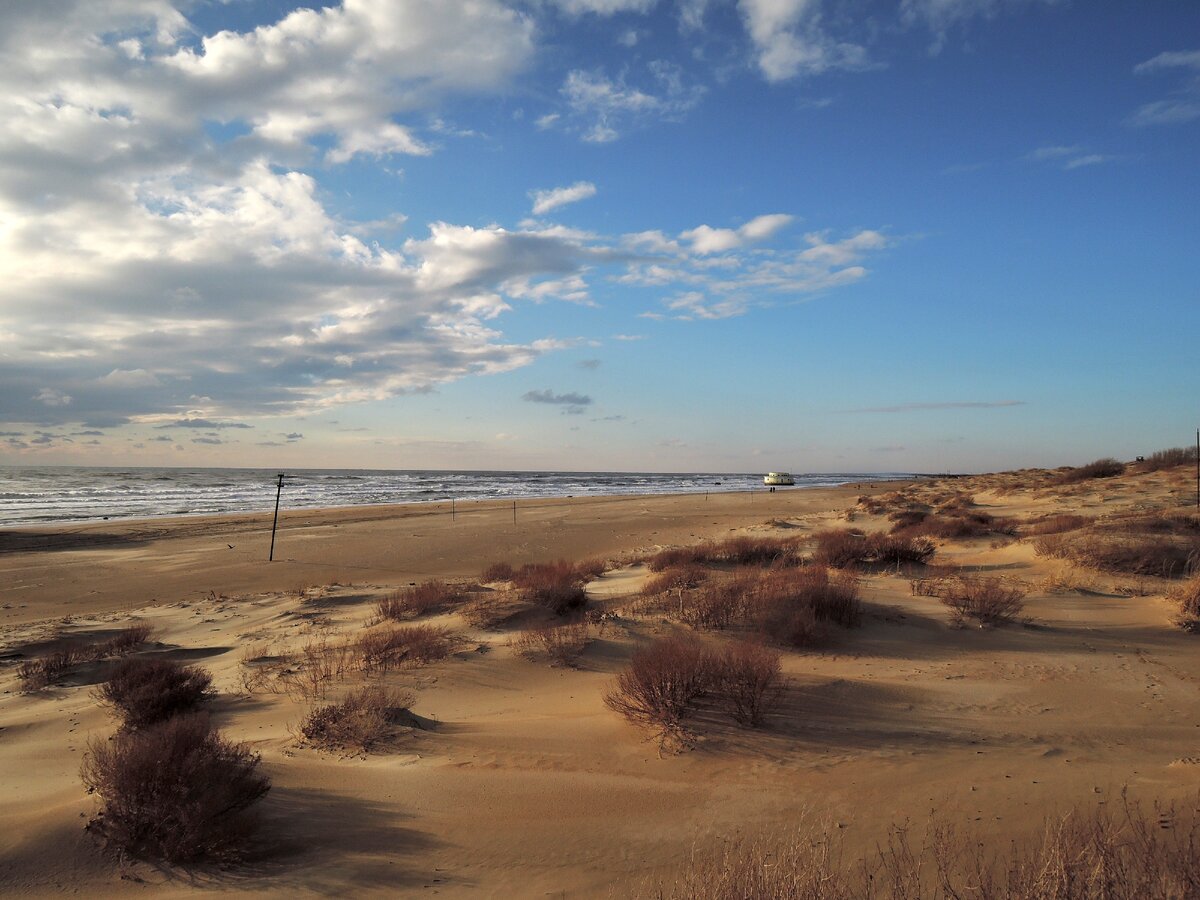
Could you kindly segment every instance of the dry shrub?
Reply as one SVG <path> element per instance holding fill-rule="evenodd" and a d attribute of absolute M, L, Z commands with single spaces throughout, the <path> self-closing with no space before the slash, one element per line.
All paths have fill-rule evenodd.
<path fill-rule="evenodd" d="M 578 576 L 586 580 L 592 580 L 601 576 L 608 570 L 609 566 L 605 560 L 597 558 L 591 558 L 575 564 L 575 568 Z"/>
<path fill-rule="evenodd" d="M 648 568 L 654 572 L 661 572 L 666 570 L 704 564 L 712 559 L 711 542 L 678 548 L 670 548 L 659 551 L 651 556 L 646 560 Z"/>
<path fill-rule="evenodd" d="M 1021 613 L 1026 592 L 1022 587 L 1009 583 L 998 577 L 960 577 L 946 581 L 939 598 L 942 603 L 951 609 L 955 622 L 962 625 L 969 618 L 983 625 L 995 625 L 1012 621 Z"/>
<path fill-rule="evenodd" d="M 369 685 L 349 693 L 341 702 L 316 707 L 306 716 L 298 728 L 299 736 L 305 742 L 325 750 L 340 750 L 353 749 L 365 752 L 390 737 L 394 725 L 406 717 L 415 699 L 412 694 L 393 691 L 381 686 Z"/>
<path fill-rule="evenodd" d="M 632 722 L 657 726 L 666 732 L 678 729 L 683 718 L 691 712 L 701 697 L 713 687 L 716 671 L 714 655 L 698 640 L 690 635 L 676 634 L 656 641 L 634 653 L 628 667 L 618 675 L 616 681 L 605 697 L 605 704 Z"/>
<path fill-rule="evenodd" d="M 855 627 L 861 620 L 861 610 L 858 580 L 851 572 L 831 572 L 824 566 L 814 565 L 797 570 L 774 572 L 762 580 L 753 595 L 754 615 L 759 630 L 771 639 L 795 647 L 810 647 L 824 642 L 828 636 L 827 626 L 834 623 L 843 627 Z"/>
<path fill-rule="evenodd" d="M 759 580 L 754 575 L 742 574 L 731 579 L 707 582 L 680 596 L 678 614 L 679 619 L 694 627 L 705 629 L 723 629 L 728 627 L 746 610 L 746 600 Z"/>
<path fill-rule="evenodd" d="M 212 675 L 202 668 L 183 665 L 175 661 L 163 659 L 130 658 L 117 662 L 106 681 L 95 690 L 97 699 L 115 709 L 122 717 L 124 730 L 141 729 L 180 714 L 191 712 L 211 698 Z"/>
<path fill-rule="evenodd" d="M 1038 582 L 1039 589 L 1047 593 L 1056 594 L 1076 591 L 1095 590 L 1095 578 L 1071 566 L 1065 566 L 1046 576 Z"/>
<path fill-rule="evenodd" d="M 489 583 L 510 581 L 513 579 L 515 572 L 513 568 L 509 563 L 503 562 L 498 562 L 490 565 L 484 570 L 480 577 L 484 583 Z"/>
<path fill-rule="evenodd" d="M 782 690 L 781 657 L 778 652 L 759 643 L 743 641 L 728 645 L 718 656 L 716 662 L 716 677 L 722 699 L 729 712 L 740 725 L 747 727 L 759 727 L 766 716 L 777 703 Z"/>
<path fill-rule="evenodd" d="M 439 580 L 432 580 L 403 589 L 381 599 L 376 606 L 376 614 L 381 619 L 402 620 L 421 616 L 455 601 L 461 597 L 458 589 Z"/>
<path fill-rule="evenodd" d="M 909 524 L 905 524 L 906 519 L 900 519 L 890 532 L 894 535 L 912 537 L 926 536 L 950 539 L 959 539 L 983 536 L 989 534 L 1014 534 L 1017 530 L 1017 523 L 1008 518 L 999 518 L 977 510 L 952 509 L 940 515 L 927 515 Z"/>
<path fill-rule="evenodd" d="M 515 591 L 493 591 L 477 594 L 460 608 L 459 612 L 468 623 L 477 627 L 489 629 L 496 628 L 515 615 L 528 608 Z"/>
<path fill-rule="evenodd" d="M 153 628 L 149 624 L 140 623 L 124 628 L 106 641 L 72 646 L 23 663 L 17 668 L 17 676 L 23 691 L 37 691 L 49 686 L 67 674 L 78 665 L 116 656 L 123 656 L 137 649 L 149 640 L 153 633 Z"/>
<path fill-rule="evenodd" d="M 696 564 L 691 563 L 663 570 L 657 575 L 646 580 L 641 590 L 643 596 L 652 596 L 675 590 L 684 590 L 694 588 L 709 578 L 707 570 Z"/>
<path fill-rule="evenodd" d="M 81 769 L 81 777 L 89 793 L 98 794 L 102 808 L 87 826 L 125 853 L 179 863 L 201 860 L 234 860 L 244 855 L 256 822 L 246 811 L 270 790 L 269 779 L 258 772 L 260 757 L 243 744 L 231 743 L 211 727 L 205 714 L 175 717 L 140 731 L 119 733 L 109 741 L 91 738 Z"/>
<path fill-rule="evenodd" d="M 323 698 L 332 684 L 344 678 L 361 666 L 361 656 L 354 641 L 322 635 L 306 644 L 298 654 L 293 654 L 291 661 L 295 666 L 280 675 L 279 679 L 289 694 L 300 699 L 309 700 Z"/>
<path fill-rule="evenodd" d="M 368 631 L 361 636 L 355 645 L 359 665 L 364 672 L 373 673 L 385 672 L 402 666 L 427 664 L 444 658 L 452 652 L 456 645 L 455 636 L 445 628 L 426 625 L 386 626 Z"/>
<path fill-rule="evenodd" d="M 1089 526 L 1095 521 L 1092 517 L 1070 514 L 1060 514 L 1044 516 L 1029 520 L 1020 527 L 1020 533 L 1025 536 L 1034 536 L 1056 534 L 1078 530 Z"/>
<path fill-rule="evenodd" d="M 1040 838 L 999 845 L 971 831 L 962 832 L 935 819 L 931 821 L 920 844 L 915 847 L 907 825 L 891 827 L 888 840 L 860 858 L 848 859 L 836 829 L 807 826 L 785 839 L 769 836 L 751 840 L 735 835 L 713 853 L 694 853 L 671 884 L 647 884 L 633 896 L 662 900 L 704 897 L 708 900 L 906 900 L 925 897 L 931 900 L 1075 900 L 1082 897 L 1109 900 L 1184 900 L 1200 893 L 1200 820 L 1194 810 L 1157 807 L 1149 814 L 1127 801 L 1120 812 L 1078 811 L 1046 819 Z"/>
<path fill-rule="evenodd" d="M 546 608 L 559 615 L 563 615 L 586 605 L 586 595 L 583 586 L 588 579 L 588 575 L 568 560 L 561 560 L 551 563 L 527 564 L 514 574 L 512 581 L 521 592 L 523 599 Z"/>
<path fill-rule="evenodd" d="M 1154 452 L 1144 460 L 1136 465 L 1140 472 L 1152 472 L 1187 465 L 1196 465 L 1196 447 L 1177 447 Z"/>
<path fill-rule="evenodd" d="M 662 550 L 647 559 L 647 564 L 651 571 L 658 572 L 673 568 L 716 563 L 726 563 L 736 565 L 781 565 L 798 564 L 797 544 L 794 539 L 784 538 L 736 536 L 720 542 L 707 542 L 686 547 Z"/>
<path fill-rule="evenodd" d="M 589 642 L 589 627 L 586 621 L 557 625 L 551 625 L 528 629 L 522 632 L 514 643 L 517 652 L 529 659 L 544 656 L 556 665 L 574 667 Z"/>
<path fill-rule="evenodd" d="M 1034 549 L 1038 555 L 1066 559 L 1074 563 L 1113 573 L 1152 576 L 1168 578 L 1191 574 L 1200 559 L 1200 539 L 1157 535 L 1145 536 L 1130 536 L 1086 532 L 1045 535 L 1035 540 Z"/>
<path fill-rule="evenodd" d="M 1060 484 L 1072 484 L 1094 479 L 1109 478 L 1122 475 L 1125 470 L 1124 464 L 1114 458 L 1102 458 L 1082 466 L 1069 469 L 1055 478 L 1053 483 Z"/>
<path fill-rule="evenodd" d="M 1167 599 L 1179 606 L 1175 621 L 1178 626 L 1186 631 L 1194 633 L 1200 632 L 1200 575 L 1167 592 Z"/>
<path fill-rule="evenodd" d="M 836 529 L 817 533 L 815 537 L 817 544 L 813 559 L 817 564 L 839 568 L 872 563 L 889 565 L 898 564 L 925 564 L 935 553 L 936 547 L 928 537 L 878 533 L 866 534 L 857 529 Z"/>

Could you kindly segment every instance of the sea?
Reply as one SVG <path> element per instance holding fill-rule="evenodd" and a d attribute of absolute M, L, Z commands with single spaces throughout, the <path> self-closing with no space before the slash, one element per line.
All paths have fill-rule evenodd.
<path fill-rule="evenodd" d="M 255 512 L 274 508 L 279 473 L 277 469 L 20 466 L 0 466 L 0 527 L 170 516 Z M 458 500 L 495 500 L 653 494 L 675 494 L 764 490 L 762 473 L 677 473 L 296 469 L 285 472 L 281 501 L 283 509 L 320 508 Z M 794 474 L 797 488 L 826 487 L 852 482 L 915 478 L 907 473 Z"/>

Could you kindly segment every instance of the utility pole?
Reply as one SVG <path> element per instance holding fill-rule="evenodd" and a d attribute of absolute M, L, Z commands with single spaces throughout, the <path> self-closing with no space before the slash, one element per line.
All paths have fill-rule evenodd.
<path fill-rule="evenodd" d="M 269 556 L 269 561 L 273 561 L 273 553 L 278 519 L 281 490 L 285 477 L 285 473 L 278 473 L 277 478 L 277 493 L 272 530 L 271 542 Z"/>

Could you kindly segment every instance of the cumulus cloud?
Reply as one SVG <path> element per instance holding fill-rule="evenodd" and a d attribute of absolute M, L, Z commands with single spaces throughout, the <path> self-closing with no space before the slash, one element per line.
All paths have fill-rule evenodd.
<path fill-rule="evenodd" d="M 543 190 L 536 190 L 529 193 L 533 201 L 532 211 L 534 215 L 541 215 L 559 207 L 580 201 L 595 196 L 597 189 L 593 183 L 585 181 L 579 181 L 569 186 Z"/>
<path fill-rule="evenodd" d="M 738 252 L 746 241 L 771 235 L 793 220 L 789 215 L 778 214 L 757 217 L 738 230 L 702 226 L 681 233 L 681 240 L 690 245 L 690 252 L 675 244 L 657 244 L 672 249 L 658 258 L 632 263 L 616 281 L 625 285 L 647 287 L 687 286 L 663 303 L 669 314 L 642 312 L 644 318 L 721 319 L 742 315 L 771 301 L 772 295 L 796 297 L 851 283 L 865 277 L 868 271 L 861 263 L 867 256 L 889 247 L 890 239 L 879 231 L 866 229 L 834 241 L 826 232 L 810 232 L 804 236 L 804 247 Z M 636 241 L 639 246 L 650 246 L 658 242 Z"/>
<path fill-rule="evenodd" d="M 793 216 L 784 214 L 772 214 L 758 216 L 736 230 L 715 228 L 705 225 L 681 233 L 680 238 L 689 242 L 696 253 L 709 254 L 734 249 L 748 242 L 766 239 L 793 221 Z"/>
<path fill-rule="evenodd" d="M 868 53 L 862 45 L 833 39 L 821 27 L 821 0 L 739 0 L 739 8 L 748 34 L 755 48 L 758 67 L 765 78 L 773 82 L 784 81 L 800 75 L 818 74 L 833 69 L 860 69 L 869 66 Z"/>

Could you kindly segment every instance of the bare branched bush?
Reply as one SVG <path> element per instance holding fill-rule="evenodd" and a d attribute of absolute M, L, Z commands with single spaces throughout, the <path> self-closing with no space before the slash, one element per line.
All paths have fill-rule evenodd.
<path fill-rule="evenodd" d="M 716 666 L 720 696 L 729 712 L 738 723 L 746 727 L 758 727 L 777 703 L 782 689 L 781 658 L 780 653 L 759 643 L 743 641 L 728 645 L 717 657 Z"/>
<path fill-rule="evenodd" d="M 1095 521 L 1092 517 L 1069 514 L 1058 514 L 1045 516 L 1029 520 L 1020 527 L 1019 532 L 1024 536 L 1036 536 L 1062 533 L 1087 527 Z"/>
<path fill-rule="evenodd" d="M 550 625 L 528 629 L 522 632 L 514 642 L 517 652 L 529 659 L 544 657 L 556 665 L 571 667 L 575 666 L 589 642 L 589 627 L 586 621 L 557 625 Z"/>
<path fill-rule="evenodd" d="M 1152 472 L 1187 465 L 1196 465 L 1196 447 L 1177 447 L 1155 452 L 1136 465 L 1141 472 Z"/>
<path fill-rule="evenodd" d="M 376 613 L 379 619 L 400 620 L 418 617 L 446 606 L 459 599 L 461 595 L 458 589 L 439 580 L 431 580 L 420 584 L 402 589 L 381 599 L 376 605 Z"/>
<path fill-rule="evenodd" d="M 853 565 L 867 562 L 870 558 L 866 535 L 861 529 L 834 529 L 816 533 L 814 537 L 816 541 L 815 562 L 821 565 L 843 568 Z"/>
<path fill-rule="evenodd" d="M 660 551 L 649 558 L 647 564 L 651 571 L 658 572 L 673 568 L 718 563 L 726 563 L 736 565 L 794 565 L 799 563 L 798 544 L 794 538 L 736 536 L 720 542 L 707 542 L 680 548 L 672 548 Z"/>
<path fill-rule="evenodd" d="M 747 611 L 750 596 L 759 582 L 760 574 L 741 573 L 732 578 L 718 581 L 707 581 L 680 595 L 677 615 L 680 620 L 694 627 L 704 629 L 726 629 Z"/>
<path fill-rule="evenodd" d="M 322 749 L 339 751 L 350 749 L 366 752 L 391 737 L 395 725 L 407 716 L 415 699 L 412 694 L 399 692 L 375 685 L 368 685 L 349 693 L 341 702 L 324 705 L 312 709 L 297 729 L 302 741 Z"/>
<path fill-rule="evenodd" d="M 947 581 L 939 596 L 943 604 L 951 609 L 955 622 L 961 624 L 970 619 L 981 625 L 995 625 L 1013 621 L 1021 613 L 1026 592 L 1023 587 L 1009 583 L 998 577 L 958 577 Z"/>
<path fill-rule="evenodd" d="M 98 795 L 102 807 L 87 827 L 124 853 L 179 863 L 201 860 L 235 860 L 244 855 L 257 822 L 246 812 L 270 790 L 269 779 L 258 772 L 259 756 L 243 744 L 231 743 L 210 727 L 206 714 L 177 716 L 140 731 L 119 733 L 110 740 L 90 739 L 80 775 L 89 793 Z"/>
<path fill-rule="evenodd" d="M 935 553 L 936 547 L 928 537 L 878 533 L 866 534 L 858 529 L 836 529 L 817 533 L 814 560 L 817 564 L 839 568 L 874 563 L 889 565 L 904 564 L 924 565 Z"/>
<path fill-rule="evenodd" d="M 646 561 L 648 568 L 654 572 L 661 572 L 667 570 L 701 565 L 712 560 L 711 542 L 684 547 L 664 549 L 650 556 Z"/>
<path fill-rule="evenodd" d="M 183 665 L 175 661 L 163 659 L 130 658 L 117 662 L 106 681 L 97 688 L 96 695 L 101 702 L 113 708 L 122 717 L 124 730 L 141 729 L 180 714 L 194 711 L 211 698 L 211 675 L 202 668 Z"/>
<path fill-rule="evenodd" d="M 715 674 L 715 657 L 698 639 L 689 635 L 677 634 L 658 640 L 634 653 L 628 667 L 620 673 L 604 700 L 610 708 L 636 723 L 653 725 L 665 730 L 677 729 L 682 721 L 694 708 L 698 700 L 713 687 Z"/>
<path fill-rule="evenodd" d="M 1120 811 L 1077 811 L 1047 819 L 1039 836 L 1002 846 L 934 819 L 927 826 L 924 839 L 915 845 L 908 825 L 892 826 L 887 840 L 859 858 L 848 857 L 837 830 L 809 825 L 783 840 L 772 834 L 754 840 L 737 835 L 712 852 L 694 852 L 671 883 L 646 884 L 632 895 L 656 900 L 770 898 L 774 900 L 956 900 L 1083 900 L 1182 900 L 1196 896 L 1200 885 L 1200 821 L 1195 810 L 1165 806 L 1148 813 L 1137 804 L 1126 802 Z"/>
<path fill-rule="evenodd" d="M 648 578 L 641 589 L 641 593 L 645 596 L 651 596 L 672 591 L 685 590 L 694 588 L 709 578 L 709 572 L 698 564 L 691 563 L 663 570 L 658 575 Z"/>
<path fill-rule="evenodd" d="M 521 592 L 523 599 L 546 608 L 559 615 L 583 608 L 586 604 L 586 594 L 583 586 L 589 578 L 586 572 L 581 572 L 576 565 L 566 560 L 559 560 L 552 563 L 527 564 L 514 574 L 512 581 Z"/>
<path fill-rule="evenodd" d="M 1074 563 L 1113 573 L 1152 576 L 1168 578 L 1185 576 L 1195 571 L 1200 560 L 1200 539 L 1167 535 L 1124 535 L 1113 533 L 1102 534 L 1088 531 L 1045 535 L 1033 542 L 1037 555 L 1066 559 Z"/>
<path fill-rule="evenodd" d="M 333 684 L 347 677 L 361 666 L 361 656 L 353 640 L 325 635 L 321 635 L 307 643 L 298 654 L 292 654 L 290 667 L 278 676 L 280 682 L 291 696 L 308 701 L 324 698 Z"/>
<path fill-rule="evenodd" d="M 490 565 L 484 570 L 480 577 L 484 583 L 490 583 L 511 581 L 515 573 L 514 569 L 509 563 L 503 562 L 498 562 Z"/>
<path fill-rule="evenodd" d="M 1125 470 L 1124 464 L 1114 458 L 1102 458 L 1082 466 L 1072 468 L 1057 477 L 1054 483 L 1061 484 L 1072 484 L 1095 479 L 1116 477 L 1122 475 Z"/>
<path fill-rule="evenodd" d="M 355 646 L 358 656 L 359 667 L 366 673 L 379 673 L 406 666 L 427 664 L 444 658 L 452 652 L 457 643 L 454 635 L 444 628 L 427 625 L 411 625 L 407 626 L 385 626 L 368 631 L 359 638 Z"/>
<path fill-rule="evenodd" d="M 1167 599 L 1177 605 L 1178 609 L 1175 620 L 1177 625 L 1184 630 L 1194 633 L 1200 632 L 1200 575 L 1167 592 Z"/>
<path fill-rule="evenodd" d="M 126 627 L 107 640 L 74 645 L 32 660 L 25 661 L 18 667 L 17 676 L 23 691 L 37 691 L 49 686 L 68 674 L 79 665 L 133 652 L 147 642 L 153 634 L 153 629 L 149 624 L 140 623 Z"/>

